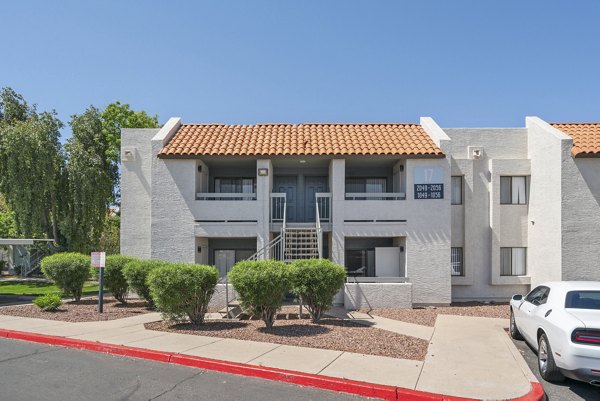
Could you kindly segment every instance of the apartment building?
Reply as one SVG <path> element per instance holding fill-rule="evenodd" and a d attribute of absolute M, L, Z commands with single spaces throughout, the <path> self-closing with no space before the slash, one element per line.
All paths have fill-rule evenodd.
<path fill-rule="evenodd" d="M 122 134 L 121 225 L 121 252 L 138 257 L 215 265 L 223 277 L 237 260 L 273 258 L 287 261 L 312 257 L 326 257 L 346 267 L 349 281 L 335 301 L 349 308 L 437 305 L 466 300 L 505 300 L 515 293 L 523 293 L 540 281 L 568 279 L 600 280 L 600 204 L 600 124 L 549 124 L 538 118 L 527 117 L 523 128 L 440 128 L 432 118 L 422 118 L 419 124 L 267 124 L 247 125 L 185 124 L 173 117 L 160 129 L 124 129 Z M 216 304 L 224 298 L 221 290 L 215 297 Z"/>

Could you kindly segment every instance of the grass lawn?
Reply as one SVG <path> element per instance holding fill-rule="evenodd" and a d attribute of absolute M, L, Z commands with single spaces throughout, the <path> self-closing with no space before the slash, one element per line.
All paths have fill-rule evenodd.
<path fill-rule="evenodd" d="M 51 283 L 39 282 L 25 282 L 5 281 L 0 283 L 0 295 L 41 295 L 51 293 L 61 293 L 57 286 Z M 98 294 L 98 284 L 86 283 L 83 289 L 83 294 L 85 295 Z"/>

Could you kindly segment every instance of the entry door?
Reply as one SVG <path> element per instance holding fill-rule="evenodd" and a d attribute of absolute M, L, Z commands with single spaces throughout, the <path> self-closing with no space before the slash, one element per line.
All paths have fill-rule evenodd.
<path fill-rule="evenodd" d="M 274 192 L 282 193 L 286 193 L 286 203 L 287 207 L 286 216 L 287 221 L 293 222 L 297 221 L 297 176 L 280 176 L 275 178 L 274 186 L 275 188 Z"/>
<path fill-rule="evenodd" d="M 315 221 L 316 215 L 316 200 L 315 196 L 317 192 L 318 193 L 327 192 L 328 182 L 327 177 L 305 177 L 305 189 L 304 194 L 305 198 L 304 202 L 305 212 L 305 219 L 307 222 L 311 222 Z"/>
<path fill-rule="evenodd" d="M 231 269 L 235 263 L 235 250 L 216 250 L 214 255 L 215 259 L 215 264 L 219 272 L 220 277 L 225 277 Z"/>

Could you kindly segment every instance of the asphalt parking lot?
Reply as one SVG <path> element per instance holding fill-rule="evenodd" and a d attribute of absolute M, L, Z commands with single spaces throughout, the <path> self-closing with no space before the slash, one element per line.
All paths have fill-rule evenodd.
<path fill-rule="evenodd" d="M 532 371 L 543 386 L 550 401 L 600 401 L 600 389 L 592 386 L 586 383 L 568 379 L 561 383 L 550 383 L 542 379 L 539 374 L 539 370 L 537 364 L 537 356 L 535 351 L 524 341 L 512 340 L 523 356 Z"/>
<path fill-rule="evenodd" d="M 229 401 L 358 401 L 367 399 L 358 396 L 277 382 L 139 359 L 122 357 L 8 339 L 0 339 L 0 362 L 3 371 L 0 377 L 0 400 L 21 401 L 85 401 L 148 401 L 194 400 Z"/>

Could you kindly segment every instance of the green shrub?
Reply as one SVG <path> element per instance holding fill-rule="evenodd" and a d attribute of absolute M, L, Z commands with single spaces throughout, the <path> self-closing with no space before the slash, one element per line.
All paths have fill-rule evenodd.
<path fill-rule="evenodd" d="M 59 294 L 47 294 L 39 296 L 33 300 L 33 303 L 41 309 L 45 311 L 56 311 L 63 303 L 61 298 Z"/>
<path fill-rule="evenodd" d="M 120 302 L 124 304 L 127 303 L 127 298 L 129 287 L 128 283 L 123 273 L 123 268 L 128 263 L 137 260 L 136 258 L 124 255 L 111 255 L 106 257 L 106 265 L 103 276 L 104 282 L 104 287 Z"/>
<path fill-rule="evenodd" d="M 134 260 L 127 262 L 123 269 L 123 274 L 128 284 L 128 286 L 147 302 L 149 307 L 153 307 L 154 303 L 147 283 L 147 278 L 150 271 L 154 269 L 168 264 L 168 262 L 153 260 Z"/>
<path fill-rule="evenodd" d="M 184 321 L 186 316 L 194 324 L 202 324 L 207 311 L 210 300 L 215 290 L 219 275 L 217 269 L 213 266 L 209 266 L 196 264 L 168 263 L 152 270 L 149 274 L 147 280 L 152 298 L 157 308 L 167 319 L 175 321 Z"/>
<path fill-rule="evenodd" d="M 335 295 L 344 285 L 346 277 L 346 271 L 343 267 L 334 263 L 327 259 L 306 259 L 304 260 L 297 260 L 292 263 L 290 271 L 291 271 L 292 292 L 299 297 L 302 304 L 305 305 L 314 322 L 318 322 L 321 318 L 324 312 L 332 306 Z"/>
<path fill-rule="evenodd" d="M 260 316 L 265 323 L 267 328 L 272 328 L 276 313 L 281 306 L 285 293 L 290 289 L 289 268 L 285 263 L 273 260 L 265 260 L 263 261 L 243 261 L 236 263 L 228 275 L 229 280 L 233 285 L 235 290 L 238 294 L 243 308 L 255 316 Z"/>
<path fill-rule="evenodd" d="M 80 300 L 84 284 L 90 275 L 90 257 L 79 253 L 59 253 L 43 258 L 41 262 L 42 273 L 48 278 L 54 281 L 55 283 L 64 294 L 73 296 L 77 301 Z"/>

